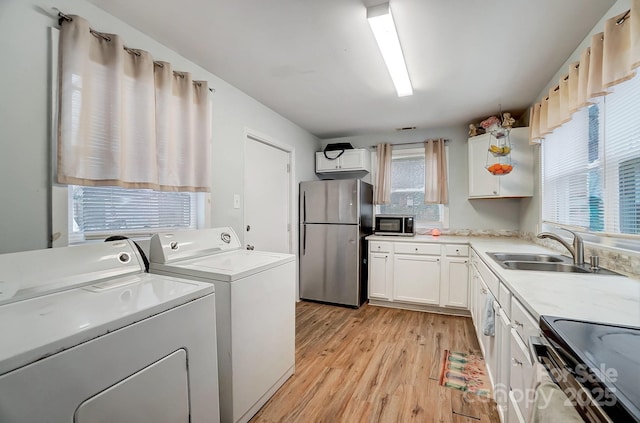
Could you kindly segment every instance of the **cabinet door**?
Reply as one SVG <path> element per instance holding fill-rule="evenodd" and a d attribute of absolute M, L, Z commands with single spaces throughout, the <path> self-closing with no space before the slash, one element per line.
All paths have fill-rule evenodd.
<path fill-rule="evenodd" d="M 339 163 L 340 159 L 330 160 L 325 157 L 323 152 L 316 152 L 316 172 L 331 171 L 339 168 Z M 331 157 L 332 151 L 327 154 Z"/>
<path fill-rule="evenodd" d="M 391 300 L 390 290 L 391 264 L 390 255 L 386 253 L 372 253 L 369 254 L 369 282 L 368 287 L 370 299 L 378 299 Z"/>
<path fill-rule="evenodd" d="M 496 382 L 496 374 L 498 348 L 495 333 L 494 336 L 485 335 L 484 330 L 485 322 L 487 318 L 486 307 L 487 299 L 490 292 L 480 277 L 478 287 L 479 287 L 477 309 L 479 317 L 478 322 L 478 338 L 485 360 L 492 384 Z M 491 308 L 493 309 L 493 304 L 491 304 Z"/>
<path fill-rule="evenodd" d="M 447 257 L 444 262 L 441 287 L 442 296 L 441 301 L 441 306 L 463 308 L 468 308 L 468 300 L 469 296 L 468 287 L 469 283 L 468 266 L 468 258 L 459 258 Z"/>
<path fill-rule="evenodd" d="M 435 256 L 403 255 L 395 255 L 393 266 L 393 274 L 394 300 L 425 304 L 439 305 L 440 275 L 440 258 Z"/>
<path fill-rule="evenodd" d="M 342 170 L 360 170 L 365 168 L 365 154 L 367 151 L 363 149 L 357 149 L 353 150 L 346 150 L 340 158 L 339 160 L 341 161 L 340 166 Z"/>
<path fill-rule="evenodd" d="M 533 379 L 534 365 L 529 356 L 528 347 L 520 340 L 519 336 L 513 328 L 510 332 L 510 353 L 511 357 L 510 378 L 510 383 L 511 389 L 516 394 L 516 404 L 510 404 L 514 407 L 517 407 L 520 413 L 524 418 L 525 422 L 529 420 L 532 408 L 533 396 L 531 388 L 531 382 Z"/>
<path fill-rule="evenodd" d="M 489 135 L 481 135 L 481 136 L 470 138 L 468 142 L 469 187 L 469 197 L 495 197 L 500 195 L 500 177 L 490 174 L 485 167 L 486 166 L 489 143 Z"/>
<path fill-rule="evenodd" d="M 498 406 L 498 411 L 502 417 L 509 415 L 508 409 L 509 405 L 508 398 L 510 382 L 510 373 L 511 363 L 510 346 L 511 342 L 510 337 L 510 322 L 505 313 L 503 308 L 500 308 L 496 320 L 496 333 L 498 344 L 497 379 L 494 388 L 494 398 Z"/>
<path fill-rule="evenodd" d="M 528 128 L 515 128 L 510 131 L 510 140 L 512 144 L 512 150 L 511 157 L 513 166 L 513 170 L 508 176 L 500 177 L 500 195 L 503 197 L 529 197 L 533 196 L 534 174 L 534 162 L 533 158 L 534 152 L 534 146 L 529 145 L 529 133 Z"/>

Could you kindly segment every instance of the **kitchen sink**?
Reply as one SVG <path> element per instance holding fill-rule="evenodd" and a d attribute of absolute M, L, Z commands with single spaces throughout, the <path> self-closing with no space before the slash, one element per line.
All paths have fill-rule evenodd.
<path fill-rule="evenodd" d="M 548 262 L 518 261 L 503 261 L 503 266 L 508 269 L 520 270 L 541 271 L 567 272 L 580 273 L 591 273 L 591 271 L 587 269 L 570 263 Z"/>
<path fill-rule="evenodd" d="M 572 259 L 561 255 L 541 254 L 515 253 L 507 253 L 497 252 L 495 253 L 486 253 L 491 257 L 503 268 L 513 270 L 561 272 L 608 275 L 618 275 L 617 273 L 601 268 L 593 271 L 588 264 L 579 265 L 573 264 Z"/>
<path fill-rule="evenodd" d="M 570 261 L 570 259 L 560 255 L 538 254 L 514 253 L 488 253 L 489 257 L 490 256 L 499 263 L 501 262 L 510 261 L 539 262 L 565 262 Z"/>

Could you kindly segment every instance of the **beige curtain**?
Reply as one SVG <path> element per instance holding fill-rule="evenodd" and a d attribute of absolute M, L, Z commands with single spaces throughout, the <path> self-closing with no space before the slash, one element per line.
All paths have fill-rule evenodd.
<path fill-rule="evenodd" d="M 640 67 L 640 0 L 632 0 L 632 3 L 629 17 L 631 30 L 630 29 L 631 45 L 631 67 L 634 69 Z"/>
<path fill-rule="evenodd" d="M 551 89 L 548 97 L 533 105 L 530 114 L 531 118 L 530 141 L 539 139 L 570 120 L 573 113 L 592 104 L 590 100 L 595 97 L 606 95 L 611 87 L 630 79 L 635 76 L 635 68 L 640 67 L 640 0 L 632 0 L 630 10 L 606 20 L 604 32 L 592 35 L 591 44 L 581 55 L 580 62 L 570 64 L 568 75 L 560 80 L 558 86 Z"/>
<path fill-rule="evenodd" d="M 448 188 L 446 160 L 445 139 L 427 140 L 424 144 L 425 152 L 425 204 L 448 204 Z"/>
<path fill-rule="evenodd" d="M 375 187 L 374 200 L 375 204 L 390 204 L 391 186 L 392 147 L 391 144 L 382 143 L 377 145 L 376 153 L 377 161 L 377 171 Z"/>
<path fill-rule="evenodd" d="M 71 22 L 63 21 L 60 36 L 60 87 L 57 176 L 60 183 L 93 186 L 119 186 L 127 188 L 146 188 L 179 191 L 209 191 L 210 177 L 210 115 L 206 81 L 193 84 L 189 73 L 174 74 L 169 63 L 156 65 L 148 52 L 126 48 L 119 36 L 112 34 L 100 34 L 92 31 L 87 21 L 74 15 Z"/>

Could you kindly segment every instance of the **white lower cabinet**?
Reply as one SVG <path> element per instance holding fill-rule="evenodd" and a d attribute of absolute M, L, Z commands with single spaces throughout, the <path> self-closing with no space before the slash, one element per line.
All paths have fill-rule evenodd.
<path fill-rule="evenodd" d="M 386 300 L 391 300 L 392 261 L 389 253 L 377 253 L 371 252 L 369 255 L 369 287 L 369 298 L 374 298 Z"/>
<path fill-rule="evenodd" d="M 464 257 L 451 257 L 445 256 L 442 265 L 443 274 L 441 280 L 449 282 L 441 284 L 440 304 L 445 307 L 454 307 L 466 309 L 469 305 L 469 273 L 468 258 Z"/>
<path fill-rule="evenodd" d="M 510 377 L 510 386 L 511 390 L 510 395 L 514 396 L 515 405 L 518 409 L 519 413 L 524 419 L 524 421 L 528 421 L 531 414 L 533 399 L 533 375 L 534 367 L 529 355 L 527 346 L 522 341 L 516 331 L 513 328 L 510 332 L 510 354 L 511 358 Z"/>
<path fill-rule="evenodd" d="M 530 336 L 539 334 L 538 322 L 514 296 L 504 282 L 499 279 L 473 250 L 470 255 L 471 259 L 471 284 L 472 288 L 470 308 L 479 342 L 491 380 L 500 418 L 502 423 L 524 423 L 529 422 L 533 400 L 533 374 L 534 364 L 529 356 L 528 341 Z M 486 317 L 486 301 L 488 295 L 493 295 L 493 303 L 495 314 L 495 336 L 491 337 L 484 334 L 483 330 Z"/>
<path fill-rule="evenodd" d="M 497 345 L 495 330 L 493 336 L 484 334 L 484 329 L 486 318 L 486 304 L 490 292 L 481 277 L 478 286 L 478 305 L 481 318 L 479 320 L 481 323 L 478 332 L 478 337 L 485 360 L 485 362 L 492 384 L 495 385 L 497 372 L 496 372 L 498 360 L 498 343 Z M 493 309 L 493 303 L 489 306 Z"/>
<path fill-rule="evenodd" d="M 422 304 L 439 305 L 440 295 L 440 256 L 395 254 L 394 258 L 393 267 L 393 299 L 396 300 Z"/>
<path fill-rule="evenodd" d="M 413 308 L 424 306 L 424 310 L 430 310 L 434 307 L 452 309 L 451 313 L 456 313 L 455 309 L 464 310 L 469 309 L 469 277 L 468 262 L 469 246 L 454 244 L 448 245 L 435 243 L 370 241 L 369 244 L 369 298 L 373 304 L 385 305 L 401 307 L 404 303 Z"/>
<path fill-rule="evenodd" d="M 500 307 L 496 317 L 496 333 L 498 349 L 497 356 L 498 356 L 497 367 L 497 377 L 494 386 L 494 398 L 496 401 L 499 414 L 502 422 L 506 422 L 509 414 L 509 408 L 510 376 L 511 359 L 510 350 L 510 323 L 509 318 L 505 309 Z"/>

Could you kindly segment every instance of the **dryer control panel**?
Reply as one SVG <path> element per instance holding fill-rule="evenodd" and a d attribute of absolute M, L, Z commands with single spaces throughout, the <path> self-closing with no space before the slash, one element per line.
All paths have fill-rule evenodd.
<path fill-rule="evenodd" d="M 153 235 L 150 242 L 150 261 L 154 263 L 169 263 L 189 258 L 193 258 L 239 249 L 241 248 L 240 240 L 232 227 L 219 227 L 215 228 L 161 233 Z"/>

